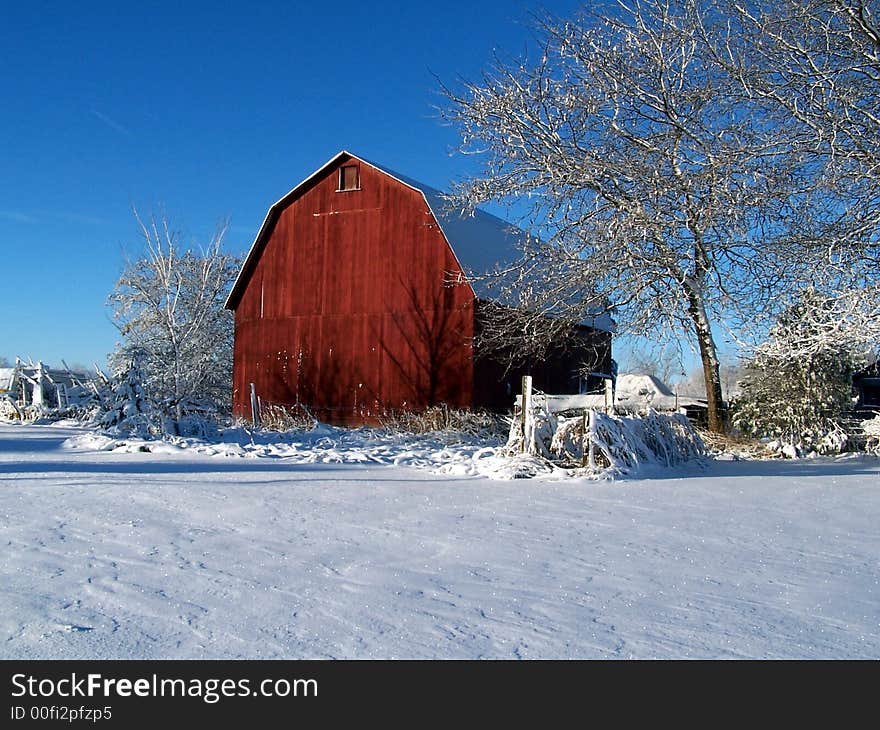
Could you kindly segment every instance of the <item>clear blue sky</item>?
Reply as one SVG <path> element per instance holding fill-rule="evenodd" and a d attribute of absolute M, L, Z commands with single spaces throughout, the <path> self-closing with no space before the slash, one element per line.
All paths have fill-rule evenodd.
<path fill-rule="evenodd" d="M 128 253 L 137 255 L 140 244 L 131 209 L 147 212 L 159 205 L 197 241 L 205 239 L 222 217 L 232 219 L 226 247 L 235 252 L 247 251 L 270 204 L 339 150 L 348 149 L 439 188 L 474 171 L 475 160 L 453 153 L 458 141 L 457 130 L 440 124 L 435 107 L 442 103 L 439 84 L 478 76 L 496 53 L 517 58 L 528 52 L 534 37 L 531 15 L 543 9 L 559 16 L 570 17 L 580 4 L 575 0 L 552 0 L 539 4 L 522 0 L 413 4 L 337 1 L 330 3 L 219 2 L 111 3 L 29 2 L 5 4 L 0 29 L 0 107 L 0 245 L 4 287 L 0 302 L 0 356 L 103 365 L 118 336 L 105 303 Z M 615 355 L 625 354 L 620 340 Z"/>
<path fill-rule="evenodd" d="M 440 124 L 433 107 L 441 102 L 438 81 L 477 76 L 495 50 L 519 57 L 533 38 L 529 16 L 539 6 L 519 0 L 489 2 L 395 3 L 335 1 L 331 3 L 264 2 L 84 3 L 5 2 L 0 30 L 0 90 L 0 245 L 4 286 L 0 304 L 0 356 L 102 364 L 117 338 L 104 301 L 122 267 L 123 250 L 137 253 L 139 243 L 131 212 L 132 204 L 143 212 L 160 205 L 196 238 L 205 236 L 221 217 L 230 216 L 229 250 L 247 250 L 270 203 L 343 147 L 440 188 L 473 169 L 470 158 L 450 154 L 458 141 L 455 130 Z M 571 15 L 577 2 L 545 2 L 551 13 Z"/>

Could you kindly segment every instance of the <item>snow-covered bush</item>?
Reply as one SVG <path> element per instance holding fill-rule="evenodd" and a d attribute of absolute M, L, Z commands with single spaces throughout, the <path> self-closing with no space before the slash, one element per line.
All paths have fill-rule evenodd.
<path fill-rule="evenodd" d="M 872 419 L 866 420 L 862 422 L 862 428 L 866 436 L 866 443 L 865 448 L 867 452 L 880 456 L 880 412 Z"/>
<path fill-rule="evenodd" d="M 788 309 L 771 330 L 766 341 L 758 347 L 752 360 L 746 365 L 740 385 L 741 393 L 733 405 L 733 425 L 744 433 L 759 438 L 771 438 L 793 455 L 838 453 L 846 446 L 847 438 L 840 424 L 841 416 L 852 407 L 852 375 L 858 364 L 857 356 L 843 348 L 832 338 L 828 338 L 822 347 L 805 352 L 799 349 L 799 343 L 805 338 L 816 339 L 817 313 L 828 299 L 816 291 L 806 291 L 798 303 Z"/>
<path fill-rule="evenodd" d="M 804 432 L 798 441 L 774 439 L 769 441 L 765 444 L 765 451 L 788 458 L 793 459 L 819 455 L 836 455 L 851 447 L 852 443 L 849 435 L 838 423 L 830 422 L 825 433 Z"/>
<path fill-rule="evenodd" d="M 531 417 L 526 422 L 526 430 L 524 434 L 520 413 L 510 421 L 508 439 L 506 446 L 508 452 L 513 454 L 522 453 L 533 454 L 548 460 L 553 460 L 554 454 L 551 447 L 558 425 L 558 418 L 541 405 L 533 405 Z"/>
<path fill-rule="evenodd" d="M 660 414 L 650 409 L 644 416 L 618 416 L 595 411 L 592 418 L 581 416 L 567 418 L 552 415 L 545 410 L 537 410 L 534 419 L 534 453 L 563 466 L 589 468 L 592 472 L 625 473 L 650 465 L 673 466 L 705 457 L 706 449 L 698 433 L 683 414 Z M 517 420 L 512 424 L 507 449 L 514 453 L 522 451 L 522 427 Z"/>
<path fill-rule="evenodd" d="M 111 387 L 111 392 L 102 415 L 97 419 L 101 427 L 113 433 L 141 438 L 148 438 L 157 434 L 159 430 L 155 412 L 145 393 L 143 371 L 137 362 L 133 361 L 115 374 Z"/>
<path fill-rule="evenodd" d="M 178 412 L 168 404 L 163 410 L 163 430 L 166 434 L 184 437 L 192 437 L 202 439 L 213 439 L 219 434 L 219 424 L 225 417 L 211 399 L 185 398 L 180 404 L 179 412 L 180 416 L 172 420 L 168 414 Z"/>
<path fill-rule="evenodd" d="M 153 216 L 147 222 L 137 218 L 144 242 L 144 256 L 127 264 L 108 300 L 123 339 L 110 358 L 112 367 L 121 367 L 135 358 L 142 365 L 144 390 L 151 401 L 162 413 L 165 433 L 179 436 L 188 426 L 184 422 L 192 413 L 187 413 L 188 403 L 210 401 L 211 410 L 229 412 L 231 405 L 233 324 L 232 313 L 224 309 L 225 297 L 239 269 L 239 259 L 222 252 L 221 245 L 226 226 L 222 225 L 201 252 L 185 247 L 181 235 L 166 218 Z"/>

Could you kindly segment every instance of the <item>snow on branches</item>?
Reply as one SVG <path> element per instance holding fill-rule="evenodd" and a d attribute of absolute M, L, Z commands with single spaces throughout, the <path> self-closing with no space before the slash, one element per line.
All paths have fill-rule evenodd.
<path fill-rule="evenodd" d="M 595 3 L 572 22 L 549 19 L 540 25 L 541 55 L 535 62 L 498 62 L 478 80 L 447 91 L 445 118 L 459 128 L 462 151 L 482 159 L 482 172 L 457 188 L 454 204 L 466 209 L 492 200 L 528 210 L 520 223 L 534 235 L 523 241 L 522 260 L 493 277 L 498 299 L 520 314 L 524 324 L 500 321 L 508 339 L 530 331 L 535 348 L 606 306 L 613 311 L 620 332 L 673 340 L 685 335 L 700 350 L 712 430 L 722 429 L 719 366 L 714 330 L 718 322 L 770 321 L 780 311 L 776 301 L 807 284 L 835 286 L 837 291 L 869 287 L 880 270 L 877 248 L 880 214 L 878 135 L 880 66 L 875 18 L 869 2 L 854 0 L 789 0 L 742 5 L 732 0 L 644 0 L 638 3 Z"/>
<path fill-rule="evenodd" d="M 239 268 L 238 259 L 221 251 L 226 225 L 222 224 L 201 252 L 183 247 L 180 234 L 164 215 L 144 221 L 135 213 L 144 243 L 142 257 L 128 263 L 109 298 L 115 320 L 123 339 L 110 359 L 117 365 L 136 360 L 143 369 L 145 394 L 168 418 L 173 432 L 187 414 L 227 410 L 231 392 L 233 326 L 231 314 L 223 306 L 226 294 Z"/>
<path fill-rule="evenodd" d="M 148 438 L 156 433 L 156 423 L 151 405 L 144 391 L 144 375 L 138 361 L 130 361 L 114 374 L 110 393 L 106 399 L 104 411 L 97 420 L 100 426 L 116 434 L 132 436 L 139 438 Z"/>
<path fill-rule="evenodd" d="M 840 422 L 845 413 L 852 408 L 852 374 L 864 361 L 864 352 L 852 349 L 852 340 L 839 336 L 834 325 L 841 305 L 837 299 L 809 290 L 781 316 L 764 343 L 758 347 L 752 360 L 746 365 L 740 385 L 741 393 L 734 406 L 733 424 L 745 433 L 758 437 L 771 437 L 787 444 L 792 454 L 809 452 L 838 453 L 848 441 Z"/>
<path fill-rule="evenodd" d="M 563 467 L 583 469 L 589 474 L 606 477 L 635 473 L 647 467 L 671 467 L 699 461 L 706 456 L 706 448 L 701 438 L 683 413 L 661 414 L 650 409 L 642 416 L 608 414 L 593 410 L 590 416 L 578 415 L 566 417 L 550 413 L 546 408 L 535 406 L 533 414 L 533 424 L 528 433 L 529 448 L 523 449 L 523 434 L 521 425 L 515 418 L 511 425 L 506 450 L 510 456 L 528 451 L 532 461 L 546 461 Z M 529 460 L 525 458 L 523 466 L 529 466 Z"/>
<path fill-rule="evenodd" d="M 770 337 L 757 348 L 757 354 L 765 358 L 788 359 L 804 361 L 830 353 L 844 353 L 848 359 L 863 357 L 880 352 L 880 283 L 861 287 L 819 290 L 812 288 L 799 295 L 781 316 L 778 325 L 771 329 Z"/>

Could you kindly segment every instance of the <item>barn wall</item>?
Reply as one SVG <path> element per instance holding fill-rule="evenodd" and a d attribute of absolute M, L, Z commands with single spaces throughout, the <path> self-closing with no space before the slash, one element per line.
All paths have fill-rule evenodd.
<path fill-rule="evenodd" d="M 448 273 L 461 271 L 420 193 L 360 162 L 343 160 L 319 178 L 278 215 L 257 264 L 250 271 L 235 313 L 234 411 L 238 416 L 250 416 L 249 384 L 253 382 L 263 402 L 309 405 L 321 419 L 343 424 L 372 421 L 385 410 L 423 407 L 439 401 L 456 406 L 471 405 L 473 362 L 470 340 L 473 333 L 473 295 L 468 285 L 444 286 Z M 337 192 L 338 165 L 360 164 L 361 190 Z"/>

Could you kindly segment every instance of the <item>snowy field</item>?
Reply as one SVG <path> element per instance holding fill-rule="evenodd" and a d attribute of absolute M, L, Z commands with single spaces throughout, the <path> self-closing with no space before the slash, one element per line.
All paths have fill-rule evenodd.
<path fill-rule="evenodd" d="M 500 481 L 463 473 L 438 474 L 429 462 L 419 467 L 345 458 L 313 463 L 284 451 L 244 459 L 240 453 L 169 449 L 161 454 L 113 450 L 74 426 L 0 426 L 0 516 L 4 549 L 0 558 L 0 658 L 482 658 L 716 658 L 880 658 L 880 461 L 872 457 L 794 462 L 725 461 L 646 479 L 599 482 L 548 475 L 537 479 Z"/>

